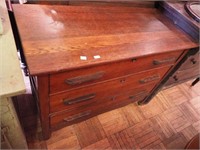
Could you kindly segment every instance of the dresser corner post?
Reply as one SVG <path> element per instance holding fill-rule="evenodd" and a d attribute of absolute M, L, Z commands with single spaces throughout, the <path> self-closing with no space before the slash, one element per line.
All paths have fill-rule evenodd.
<path fill-rule="evenodd" d="M 51 134 L 50 128 L 49 107 L 49 76 L 47 75 L 42 75 L 37 77 L 38 81 L 38 90 L 40 113 L 40 119 L 41 123 L 42 131 L 43 140 L 46 140 L 50 138 Z"/>

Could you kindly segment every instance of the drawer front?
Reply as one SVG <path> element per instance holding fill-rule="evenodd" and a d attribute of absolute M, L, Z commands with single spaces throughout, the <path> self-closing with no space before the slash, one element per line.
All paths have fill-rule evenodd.
<path fill-rule="evenodd" d="M 127 75 L 151 69 L 156 68 L 174 63 L 180 55 L 181 55 L 182 51 L 175 51 L 177 52 L 173 52 L 167 53 L 154 55 L 146 57 L 134 59 L 125 60 L 120 62 L 116 62 L 102 65 L 80 69 L 75 70 L 62 73 L 54 74 L 50 75 L 50 94 L 53 94 L 58 92 L 70 90 L 74 88 L 79 88 L 79 87 L 111 79 L 116 78 Z"/>
<path fill-rule="evenodd" d="M 104 99 L 100 99 L 95 102 L 92 104 L 86 104 L 76 107 L 72 110 L 68 111 L 68 110 L 61 112 L 53 114 L 50 116 L 50 120 L 51 128 L 54 129 L 67 125 L 73 124 L 87 119 L 103 112 L 105 112 L 113 109 L 118 108 L 137 101 L 142 100 L 148 95 L 152 88 L 155 84 L 150 84 L 148 85 L 130 90 L 124 93 L 112 95 L 109 97 Z"/>
<path fill-rule="evenodd" d="M 187 80 L 193 79 L 197 77 L 199 77 L 200 73 L 200 71 L 199 66 L 195 66 L 197 67 L 191 68 L 186 70 L 178 71 L 173 75 L 172 75 L 168 81 L 167 80 L 166 86 L 172 85 L 175 84 L 181 83 Z"/>
<path fill-rule="evenodd" d="M 181 66 L 178 70 L 180 71 L 185 70 L 192 68 L 200 67 L 199 66 L 200 56 L 198 51 L 198 53 L 193 56 L 193 55 L 189 57 L 188 58 Z"/>
<path fill-rule="evenodd" d="M 152 70 L 133 75 L 127 76 L 106 82 L 89 86 L 88 86 L 70 91 L 53 95 L 50 96 L 50 111 L 51 113 L 59 111 L 66 109 L 70 110 L 77 106 L 81 106 L 83 104 L 90 104 L 100 99 L 103 99 L 109 97 L 109 95 L 115 95 L 119 93 L 119 90 L 122 94 L 123 93 L 130 90 L 135 88 L 136 87 L 143 86 L 152 83 L 156 84 L 163 76 L 169 69 L 170 66 L 159 68 Z"/>

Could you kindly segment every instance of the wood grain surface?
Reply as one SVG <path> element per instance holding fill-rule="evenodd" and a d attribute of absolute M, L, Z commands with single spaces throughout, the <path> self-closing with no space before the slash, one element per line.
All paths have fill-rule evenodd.
<path fill-rule="evenodd" d="M 62 71 L 109 62 L 154 54 L 159 53 L 192 48 L 197 46 L 198 44 L 193 42 L 190 38 L 177 28 L 157 10 L 153 8 L 143 8 L 114 6 L 81 6 L 37 5 L 13 5 L 15 15 L 28 67 L 31 75 L 35 75 Z M 82 56 L 87 56 L 86 60 L 79 59 Z M 94 56 L 101 57 L 95 60 Z"/>

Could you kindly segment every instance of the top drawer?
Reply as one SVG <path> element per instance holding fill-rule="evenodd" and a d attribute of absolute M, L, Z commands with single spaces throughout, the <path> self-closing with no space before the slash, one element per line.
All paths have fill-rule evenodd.
<path fill-rule="evenodd" d="M 130 74 L 136 73 L 142 71 L 159 67 L 171 64 L 173 64 L 181 54 L 183 52 L 181 51 L 175 51 L 177 52 L 172 52 L 168 53 L 153 55 L 145 57 L 135 59 L 135 58 L 118 62 L 115 62 L 96 66 L 85 68 L 70 71 L 61 73 L 54 74 L 50 75 L 50 94 L 51 94 L 76 88 L 83 86 L 88 85 L 105 80 L 109 80 L 110 79 L 119 77 Z"/>

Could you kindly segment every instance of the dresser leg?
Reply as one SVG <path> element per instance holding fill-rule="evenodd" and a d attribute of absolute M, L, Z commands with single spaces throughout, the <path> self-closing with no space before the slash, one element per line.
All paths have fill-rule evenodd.
<path fill-rule="evenodd" d="M 200 78 L 199 76 L 198 78 L 193 81 L 191 85 L 192 86 L 193 86 L 199 82 Z"/>
<path fill-rule="evenodd" d="M 137 102 L 137 105 L 141 106 L 149 103 L 151 99 L 144 98 L 143 100 Z"/>
<path fill-rule="evenodd" d="M 49 130 L 49 126 L 47 129 L 47 123 L 46 125 L 43 121 L 43 123 L 41 123 L 42 129 L 42 140 L 48 140 L 51 136 L 51 131 Z"/>
<path fill-rule="evenodd" d="M 50 127 L 50 123 L 49 112 L 50 114 L 49 107 L 49 82 L 48 75 L 43 75 L 45 76 L 39 76 L 37 77 L 38 85 L 38 95 L 39 101 L 40 116 L 42 131 L 44 141 L 45 140 L 49 139 L 51 134 Z"/>

